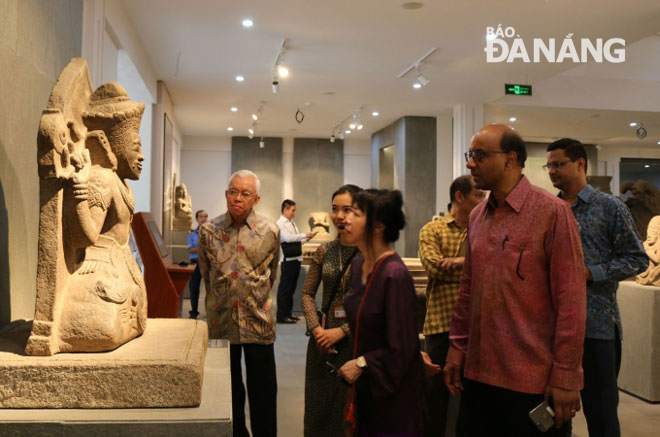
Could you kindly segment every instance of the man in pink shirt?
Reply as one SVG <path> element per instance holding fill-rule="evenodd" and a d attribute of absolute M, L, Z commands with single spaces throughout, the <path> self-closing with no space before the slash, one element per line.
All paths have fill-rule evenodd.
<path fill-rule="evenodd" d="M 570 208 L 562 201 L 548 192 L 532 185 L 522 173 L 527 154 L 524 141 L 511 126 L 492 124 L 482 128 L 473 137 L 465 157 L 477 188 L 491 191 L 488 200 L 473 209 L 468 222 L 468 244 L 459 293 L 450 328 L 450 347 L 444 372 L 448 389 L 454 394 L 463 389 L 460 376 L 464 374 L 471 436 L 563 435 L 566 429 L 558 429 L 580 409 L 579 390 L 584 386 L 581 364 L 586 318 L 586 292 L 581 243 L 576 223 Z M 545 399 L 551 398 L 555 412 L 555 428 L 544 435 L 538 430 L 527 414 Z"/>

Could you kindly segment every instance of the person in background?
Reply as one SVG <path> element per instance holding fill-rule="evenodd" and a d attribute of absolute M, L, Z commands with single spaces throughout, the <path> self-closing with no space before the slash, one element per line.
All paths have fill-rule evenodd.
<path fill-rule="evenodd" d="M 648 266 L 649 261 L 634 224 L 634 220 L 627 206 L 614 196 L 597 190 L 587 183 L 587 153 L 581 142 L 566 137 L 547 146 L 547 164 L 542 167 L 547 170 L 553 186 L 560 190 L 559 197 L 569 204 L 579 226 L 584 256 L 584 271 L 587 282 L 587 313 L 583 360 L 584 382 L 581 397 L 590 437 L 618 437 L 621 433 L 617 414 L 618 398 L 617 379 L 621 361 L 621 349 L 622 327 L 616 297 L 618 282 L 643 272 Z"/>
<path fill-rule="evenodd" d="M 361 189 L 354 185 L 343 185 L 332 196 L 332 207 L 331 218 L 339 237 L 333 241 L 321 244 L 314 254 L 302 289 L 302 305 L 310 337 L 307 350 L 305 381 L 304 436 L 309 437 L 327 437 L 342 436 L 345 430 L 344 411 L 348 386 L 337 376 L 335 370 L 351 358 L 352 351 L 349 336 L 350 332 L 343 305 L 344 296 L 350 283 L 350 263 L 358 251 L 356 246 L 347 244 L 344 232 L 347 216 L 352 209 L 353 197 Z M 323 288 L 320 319 L 315 303 L 317 291 L 322 282 Z"/>
<path fill-rule="evenodd" d="M 465 175 L 455 179 L 449 187 L 451 204 L 447 214 L 428 223 L 421 229 L 419 236 L 419 250 L 420 260 L 428 275 L 426 294 L 426 314 L 423 331 L 425 338 L 425 348 L 428 355 L 424 356 L 425 364 L 431 362 L 444 367 L 449 345 L 449 333 L 451 318 L 458 294 L 466 247 L 467 225 L 468 217 L 473 208 L 485 199 L 485 192 L 475 187 L 471 176 Z M 442 374 L 434 374 L 427 387 L 428 410 L 425 421 L 425 435 L 431 437 L 441 437 L 445 435 L 450 394 L 444 383 Z M 456 426 L 456 433 L 459 437 L 467 434 L 467 416 L 463 407 L 459 413 L 459 420 Z"/>
<path fill-rule="evenodd" d="M 450 327 L 450 347 L 444 369 L 445 382 L 450 392 L 456 395 L 465 385 L 470 436 L 530 436 L 565 435 L 567 422 L 580 408 L 579 391 L 584 383 L 581 365 L 586 317 L 586 286 L 583 267 L 583 256 L 578 229 L 568 205 L 543 189 L 533 186 L 522 173 L 527 155 L 525 143 L 514 128 L 500 123 L 483 126 L 473 137 L 465 157 L 476 187 L 490 192 L 488 200 L 473 208 L 468 220 L 468 241 L 459 292 Z M 529 417 L 529 412 L 549 397 L 554 407 L 555 427 L 542 434 Z"/>
<path fill-rule="evenodd" d="M 208 222 L 200 228 L 198 250 L 199 264 L 206 287 L 206 309 L 210 339 L 228 339 L 230 343 L 230 359 L 233 437 L 249 437 L 245 415 L 245 389 L 242 376 L 242 355 L 245 355 L 246 380 L 250 411 L 250 426 L 253 437 L 273 437 L 277 435 L 277 385 L 274 347 L 276 326 L 271 305 L 271 289 L 275 280 L 279 255 L 279 229 L 273 221 L 255 212 L 254 208 L 260 200 L 260 182 L 256 174 L 248 170 L 241 170 L 231 175 L 226 192 L 227 212 Z"/>
<path fill-rule="evenodd" d="M 299 319 L 292 314 L 293 304 L 293 298 L 301 268 L 302 260 L 302 243 L 307 241 L 314 237 L 315 232 L 300 233 L 294 219 L 296 211 L 296 203 L 292 200 L 286 199 L 282 202 L 281 209 L 282 214 L 276 223 L 280 230 L 280 243 L 284 246 L 281 255 L 281 270 L 280 281 L 277 294 L 277 323 L 296 323 Z M 297 251 L 295 255 L 289 256 L 284 253 L 286 244 L 295 246 Z"/>
<path fill-rule="evenodd" d="M 424 375 L 416 317 L 416 298 L 413 281 L 408 269 L 392 247 L 405 223 L 402 197 L 400 191 L 378 190 L 366 190 L 355 195 L 352 211 L 346 220 L 345 233 L 345 244 L 357 245 L 361 253 L 352 263 L 350 290 L 343 299 L 353 342 L 353 357 L 340 368 L 339 373 L 347 382 L 354 384 L 347 410 L 347 419 L 360 436 L 422 436 L 424 424 Z"/>
<path fill-rule="evenodd" d="M 188 315 L 192 319 L 196 319 L 199 314 L 198 309 L 199 294 L 201 279 L 202 278 L 200 269 L 198 263 L 198 244 L 199 228 L 208 220 L 208 214 L 205 210 L 200 210 L 195 213 L 195 218 L 198 224 L 195 230 L 191 231 L 188 236 L 188 242 L 187 247 L 189 255 L 190 263 L 195 264 L 196 266 L 189 282 L 189 286 L 191 306 L 191 310 Z"/>

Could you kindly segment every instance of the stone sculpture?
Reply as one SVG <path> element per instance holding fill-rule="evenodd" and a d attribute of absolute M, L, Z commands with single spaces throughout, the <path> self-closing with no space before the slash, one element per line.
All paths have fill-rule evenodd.
<path fill-rule="evenodd" d="M 611 184 L 612 176 L 589 175 L 591 176 L 587 176 L 587 182 L 591 185 L 596 189 L 601 191 L 605 193 L 612 194 L 611 189 Z"/>
<path fill-rule="evenodd" d="M 311 212 L 309 220 L 310 227 L 312 232 L 316 232 L 316 235 L 310 240 L 314 242 L 318 242 L 329 241 L 333 239 L 333 238 L 329 232 L 330 226 L 330 218 L 328 213 L 323 211 L 317 212 Z"/>
<path fill-rule="evenodd" d="M 625 202 L 629 208 L 633 217 L 636 226 L 642 240 L 646 239 L 647 227 L 652 217 L 660 214 L 660 189 L 650 182 L 643 180 L 639 180 L 635 182 L 629 181 L 622 182 L 620 186 L 620 190 L 622 194 L 630 190 L 633 196 Z"/>
<path fill-rule="evenodd" d="M 184 183 L 175 187 L 174 211 L 173 230 L 191 231 L 192 227 L 192 217 L 193 215 L 191 198 Z"/>
<path fill-rule="evenodd" d="M 643 285 L 647 285 L 660 286 L 660 215 L 652 218 L 649 223 L 647 233 L 647 237 L 643 244 L 650 261 L 648 269 L 636 277 L 637 282 Z"/>
<path fill-rule="evenodd" d="M 141 271 L 132 256 L 129 246 L 130 225 L 134 211 L 134 198 L 127 180 L 137 180 L 140 176 L 143 160 L 139 132 L 144 103 L 131 102 L 122 86 L 114 82 L 106 83 L 93 92 L 86 62 L 81 58 L 73 58 L 63 71 L 51 93 L 47 107 L 43 112 L 38 135 L 38 167 L 40 179 L 40 213 L 36 309 L 31 333 L 25 350 L 28 355 L 51 355 L 61 352 L 85 351 L 90 352 L 111 350 L 144 333 L 147 321 L 147 305 L 146 290 Z"/>

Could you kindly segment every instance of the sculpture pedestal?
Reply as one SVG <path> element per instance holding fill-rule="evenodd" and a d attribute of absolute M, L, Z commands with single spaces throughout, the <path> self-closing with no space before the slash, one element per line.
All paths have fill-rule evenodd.
<path fill-rule="evenodd" d="M 229 349 L 227 341 L 214 341 L 221 343 L 220 347 L 209 347 L 204 366 L 204 377 L 201 405 L 196 408 L 101 409 L 70 409 L 66 410 L 48 409 L 14 410 L 0 409 L 0 427 L 2 435 L 31 435 L 70 436 L 108 435 L 117 436 L 179 436 L 183 435 L 200 436 L 228 437 L 232 435 Z"/>
<path fill-rule="evenodd" d="M 200 405 L 205 356 L 208 340 L 207 323 L 192 320 L 180 319 L 148 319 L 146 333 L 112 351 L 99 353 L 63 353 L 45 357 L 25 356 L 24 350 L 29 332 L 29 324 L 25 324 L 24 329 L 3 333 L 0 338 L 0 408 L 127 408 L 195 406 Z"/>
<path fill-rule="evenodd" d="M 641 285 L 632 281 L 624 281 L 619 284 L 617 295 L 623 325 L 622 360 L 618 381 L 619 388 L 648 401 L 655 402 L 660 401 L 660 332 L 658 328 L 660 324 L 660 287 Z"/>

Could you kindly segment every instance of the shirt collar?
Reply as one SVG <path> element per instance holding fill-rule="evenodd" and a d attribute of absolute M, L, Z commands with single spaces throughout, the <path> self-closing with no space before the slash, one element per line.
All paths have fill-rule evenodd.
<path fill-rule="evenodd" d="M 253 230 L 258 223 L 258 219 L 253 208 L 249 214 L 245 222 L 249 229 Z M 233 219 L 231 215 L 228 210 L 225 216 L 224 229 L 227 229 L 233 225 Z"/>
<path fill-rule="evenodd" d="M 519 213 L 531 188 L 531 184 L 525 175 L 521 175 L 520 179 L 513 189 L 507 196 L 504 200 L 516 213 Z M 493 194 L 491 191 L 487 202 L 490 207 L 495 208 L 495 199 Z"/>
<path fill-rule="evenodd" d="M 577 198 L 581 200 L 582 202 L 587 203 L 588 203 L 591 197 L 595 190 L 590 184 L 588 184 L 577 194 Z M 564 199 L 563 193 L 561 191 L 558 195 L 559 198 Z"/>

